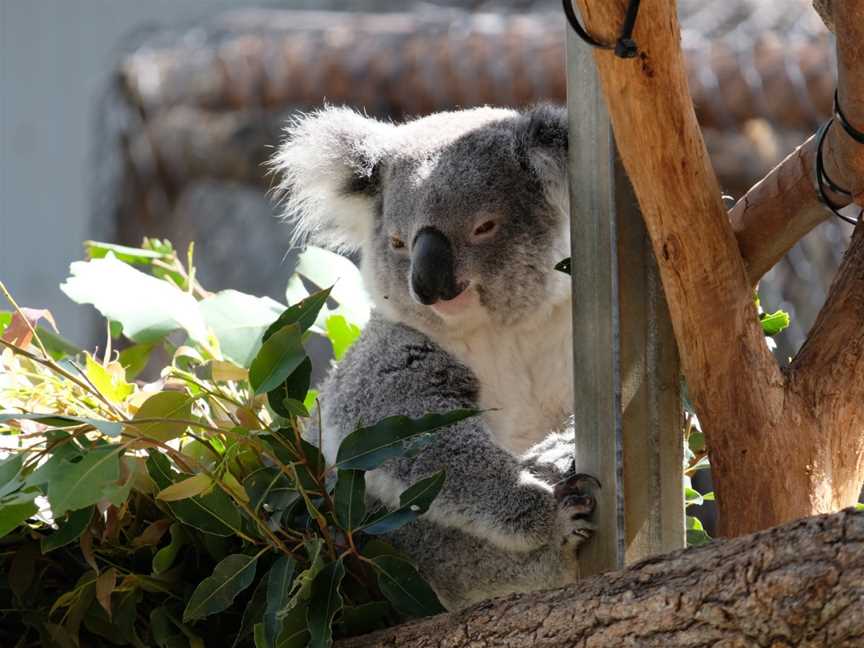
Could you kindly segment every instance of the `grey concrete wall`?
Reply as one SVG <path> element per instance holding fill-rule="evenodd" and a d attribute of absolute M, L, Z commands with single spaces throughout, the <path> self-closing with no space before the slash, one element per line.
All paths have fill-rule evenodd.
<path fill-rule="evenodd" d="M 295 6 L 318 3 L 241 0 L 0 0 L 0 278 L 22 305 L 50 307 L 66 337 L 84 344 L 93 344 L 92 309 L 72 304 L 58 289 L 71 261 L 81 258 L 83 240 L 105 235 L 93 228 L 91 198 L 95 108 L 124 41 L 138 29 L 160 25 L 190 24 L 227 8 L 255 5 Z"/>

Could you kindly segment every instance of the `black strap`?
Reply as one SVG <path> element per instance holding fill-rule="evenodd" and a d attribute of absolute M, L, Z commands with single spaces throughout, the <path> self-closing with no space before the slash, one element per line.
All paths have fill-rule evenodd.
<path fill-rule="evenodd" d="M 850 124 L 842 110 L 839 103 L 838 91 L 835 89 L 834 98 L 834 103 L 833 107 L 834 111 L 834 116 L 840 123 L 847 134 L 859 143 L 864 144 L 864 133 L 858 130 Z"/>
<path fill-rule="evenodd" d="M 831 202 L 826 193 L 825 187 L 826 183 L 834 192 L 851 197 L 851 192 L 838 186 L 827 174 L 824 169 L 823 152 L 824 144 L 828 131 L 835 118 L 831 118 L 821 127 L 817 133 L 817 152 L 816 157 L 815 170 L 817 189 L 817 194 L 821 203 L 826 207 L 836 216 L 849 224 L 856 225 L 864 214 L 864 207 L 860 211 L 857 219 L 854 219 L 839 212 L 844 207 Z"/>
<path fill-rule="evenodd" d="M 621 58 L 634 58 L 638 52 L 637 46 L 632 37 L 638 15 L 640 0 L 630 0 L 622 27 L 620 36 L 614 44 L 608 44 L 599 41 L 586 31 L 579 21 L 573 8 L 572 0 L 563 0 L 564 13 L 569 23 L 578 36 L 589 45 L 602 49 L 614 50 L 615 55 Z"/>

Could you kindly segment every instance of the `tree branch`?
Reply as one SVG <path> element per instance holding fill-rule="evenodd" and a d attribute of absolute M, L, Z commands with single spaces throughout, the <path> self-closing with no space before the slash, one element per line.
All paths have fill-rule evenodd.
<path fill-rule="evenodd" d="M 563 589 L 519 595 L 486 602 L 460 612 L 441 616 L 338 643 L 337 648 L 393 647 L 406 648 L 466 648 L 474 646 L 560 648 L 576 646 L 662 648 L 725 645 L 787 646 L 792 645 L 830 646 L 837 648 L 857 646 L 864 635 L 864 513 L 849 511 L 802 520 L 750 536 L 715 542 L 701 548 L 679 551 L 645 560 L 624 570 L 589 579 Z"/>

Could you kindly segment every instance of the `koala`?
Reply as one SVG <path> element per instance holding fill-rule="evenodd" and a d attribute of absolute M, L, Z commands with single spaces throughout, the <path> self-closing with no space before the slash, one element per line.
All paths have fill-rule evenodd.
<path fill-rule="evenodd" d="M 443 467 L 447 474 L 443 490 L 425 515 L 387 538 L 413 560 L 448 609 L 458 609 L 489 597 L 564 585 L 578 577 L 576 550 L 591 533 L 594 501 L 584 479 L 573 474 L 571 296 L 569 277 L 553 269 L 570 251 L 567 175 L 567 119 L 565 109 L 541 105 L 523 113 L 489 107 L 435 114 L 399 124 L 384 123 L 345 108 L 329 107 L 294 120 L 273 162 L 280 176 L 278 189 L 297 238 L 344 252 L 360 252 L 362 276 L 375 308 L 364 333 L 326 379 L 319 393 L 321 450 L 331 463 L 343 438 L 360 426 L 391 415 L 418 415 L 475 407 L 483 413 L 437 432 L 433 443 L 415 456 L 392 460 L 367 475 L 367 494 L 386 505 L 397 505 L 400 491 Z M 317 440 L 320 430 L 310 429 L 307 438 Z"/>

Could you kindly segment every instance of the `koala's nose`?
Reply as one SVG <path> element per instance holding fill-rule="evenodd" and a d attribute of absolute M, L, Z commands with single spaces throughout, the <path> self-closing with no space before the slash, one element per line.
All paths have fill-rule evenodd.
<path fill-rule="evenodd" d="M 428 227 L 420 230 L 413 240 L 411 256 L 411 284 L 414 295 L 422 304 L 431 305 L 440 300 L 449 300 L 458 295 L 459 291 L 455 281 L 453 267 L 453 253 L 451 243 L 445 235 L 435 228 Z"/>

